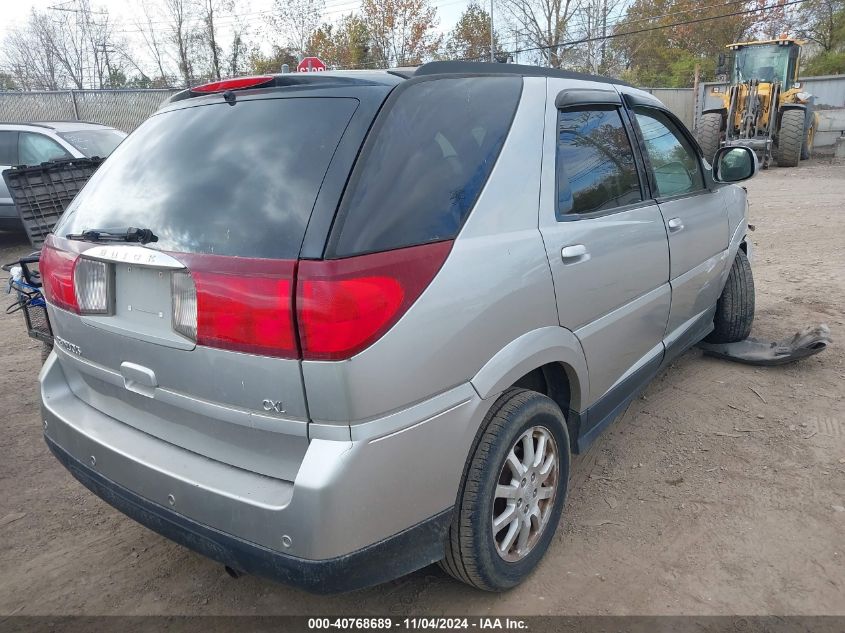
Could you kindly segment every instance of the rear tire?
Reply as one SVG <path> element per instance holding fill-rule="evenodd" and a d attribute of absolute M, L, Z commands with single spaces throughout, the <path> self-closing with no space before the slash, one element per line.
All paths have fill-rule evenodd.
<path fill-rule="evenodd" d="M 805 113 L 804 109 L 790 109 L 783 111 L 778 135 L 776 159 L 779 167 L 794 167 L 798 165 L 804 143 Z"/>
<path fill-rule="evenodd" d="M 739 250 L 733 264 L 722 293 L 717 302 L 716 311 L 714 318 L 714 329 L 705 340 L 712 343 L 730 343 L 743 340 L 750 335 L 755 311 L 755 294 L 753 277 L 750 263 L 744 251 Z"/>
<path fill-rule="evenodd" d="M 568 433 L 564 416 L 556 403 L 540 393 L 523 389 L 510 389 L 499 398 L 488 413 L 466 469 L 446 545 L 446 556 L 439 564 L 449 575 L 462 582 L 486 591 L 503 591 L 520 583 L 532 572 L 544 555 L 555 533 L 566 497 L 570 459 Z M 539 465 L 525 471 L 521 481 L 514 476 L 514 457 L 522 467 L 539 461 Z M 522 546 L 522 526 L 527 525 L 528 533 Z M 541 466 L 546 463 L 553 463 L 544 476 Z M 517 535 L 507 540 L 513 524 Z M 502 519 L 499 529 L 494 528 L 494 519 Z M 531 453 L 518 447 L 527 447 L 530 441 Z"/>
<path fill-rule="evenodd" d="M 720 147 L 721 141 L 722 115 L 716 111 L 716 113 L 704 113 L 699 120 L 696 132 L 696 138 L 707 160 L 711 165 L 716 152 Z"/>

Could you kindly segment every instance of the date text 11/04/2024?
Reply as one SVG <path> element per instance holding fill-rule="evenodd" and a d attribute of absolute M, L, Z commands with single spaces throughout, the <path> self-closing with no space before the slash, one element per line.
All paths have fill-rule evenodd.
<path fill-rule="evenodd" d="M 527 621 L 516 618 L 482 617 L 476 618 L 418 617 L 400 619 L 370 617 L 372 618 L 309 618 L 308 623 L 309 630 L 329 630 L 333 629 L 348 630 L 388 630 L 393 629 L 406 630 L 524 630 L 528 628 Z"/>

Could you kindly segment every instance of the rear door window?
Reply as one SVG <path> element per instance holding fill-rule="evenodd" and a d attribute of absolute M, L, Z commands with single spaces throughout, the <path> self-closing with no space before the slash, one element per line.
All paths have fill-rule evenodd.
<path fill-rule="evenodd" d="M 319 190 L 332 156 L 359 102 L 355 98 L 303 98 L 243 99 L 232 105 L 221 103 L 185 107 L 156 114 L 129 136 L 100 168 L 71 205 L 55 231 L 59 236 L 96 228 L 129 227 L 150 228 L 160 239 L 149 246 L 168 251 L 205 253 L 260 258 L 296 258 Z"/>
<path fill-rule="evenodd" d="M 386 250 L 454 238 L 474 205 L 493 167 L 506 138 L 521 94 L 522 79 L 518 77 L 486 77 L 437 79 L 410 84 L 400 90 L 392 104 L 388 103 L 361 154 L 339 212 L 331 256 L 339 257 Z"/>
<path fill-rule="evenodd" d="M 642 201 L 641 189 L 632 147 L 617 107 L 607 107 L 560 111 L 558 118 L 557 169 L 558 191 L 557 219 L 570 214 L 580 214 L 605 211 Z"/>

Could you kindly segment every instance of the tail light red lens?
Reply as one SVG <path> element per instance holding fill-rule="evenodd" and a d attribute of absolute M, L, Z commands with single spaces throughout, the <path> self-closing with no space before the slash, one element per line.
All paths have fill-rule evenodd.
<path fill-rule="evenodd" d="M 453 242 L 447 241 L 337 260 L 303 261 L 257 259 L 199 254 L 177 254 L 186 269 L 171 272 L 173 330 L 203 346 L 269 356 L 315 360 L 346 360 L 374 343 L 400 319 L 428 286 L 448 256 Z M 55 306 L 80 314 L 80 301 L 85 313 L 107 314 L 114 299 L 109 264 L 79 257 L 79 253 L 57 249 L 51 236 L 41 251 L 40 267 L 46 299 Z"/>
<path fill-rule="evenodd" d="M 292 261 L 225 257 L 210 255 L 187 255 L 180 257 L 188 266 L 195 289 L 195 306 L 192 302 L 189 281 L 178 276 L 189 277 L 184 273 L 174 273 L 174 328 L 189 337 L 195 327 L 195 341 L 200 345 L 249 353 L 295 359 L 298 353 L 294 332 L 292 308 L 294 278 L 296 263 Z M 196 325 L 190 323 L 192 316 Z"/>
<path fill-rule="evenodd" d="M 42 248 L 39 260 L 39 269 L 43 285 L 43 292 L 47 301 L 55 306 L 72 312 L 79 313 L 79 309 L 74 284 L 74 271 L 78 257 L 77 253 L 69 252 L 53 247 L 49 239 Z"/>
<path fill-rule="evenodd" d="M 451 249 L 452 242 L 439 242 L 425 245 L 337 260 L 301 261 L 298 269 L 296 302 L 302 358 L 314 360 L 335 360 L 348 358 L 369 346 L 395 324 L 426 288 L 442 265 Z"/>

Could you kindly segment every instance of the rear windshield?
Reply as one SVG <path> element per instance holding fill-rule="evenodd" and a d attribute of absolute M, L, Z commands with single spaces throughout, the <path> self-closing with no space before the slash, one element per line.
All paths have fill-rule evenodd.
<path fill-rule="evenodd" d="M 59 135 L 78 150 L 86 157 L 99 157 L 104 158 L 110 155 L 126 136 L 126 134 L 117 130 L 109 129 L 101 130 L 82 130 L 66 132 L 60 132 Z"/>
<path fill-rule="evenodd" d="M 163 250 L 264 258 L 296 258 L 322 181 L 333 154 L 358 103 L 356 99 L 303 97 L 252 100 L 187 107 L 154 115 L 122 143 L 77 196 L 54 231 L 59 235 L 82 232 L 88 229 L 150 228 L 159 239 L 149 246 Z"/>
<path fill-rule="evenodd" d="M 380 251 L 454 238 L 471 210 L 493 167 L 507 135 L 521 94 L 521 76 L 438 79 L 409 84 L 386 109 L 363 151 L 340 209 L 332 257 L 338 257 Z"/>

